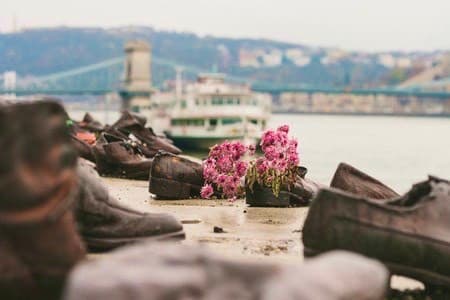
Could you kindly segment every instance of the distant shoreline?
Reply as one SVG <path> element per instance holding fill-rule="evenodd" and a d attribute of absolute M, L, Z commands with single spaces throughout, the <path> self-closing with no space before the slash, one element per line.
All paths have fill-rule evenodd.
<path fill-rule="evenodd" d="M 272 111 L 272 114 L 290 114 L 297 115 L 295 114 L 304 115 L 321 115 L 344 116 L 378 116 L 407 117 L 415 117 L 438 118 L 450 118 L 450 114 L 423 114 L 425 113 L 419 114 L 404 114 L 396 113 L 398 114 L 392 113 L 364 113 L 334 112 L 308 112 L 288 111 Z"/>

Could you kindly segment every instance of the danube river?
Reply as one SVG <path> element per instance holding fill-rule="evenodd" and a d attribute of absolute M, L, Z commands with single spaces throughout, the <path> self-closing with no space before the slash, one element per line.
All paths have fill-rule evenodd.
<path fill-rule="evenodd" d="M 270 124 L 275 127 L 281 124 L 290 124 L 293 135 L 298 138 L 301 160 L 301 164 L 307 167 L 311 178 L 324 183 L 329 183 L 339 162 L 346 162 L 366 172 L 390 186 L 400 193 L 407 191 L 412 183 L 425 179 L 430 174 L 441 176 L 450 180 L 450 118 L 395 117 L 377 116 L 342 116 L 320 115 L 273 115 Z"/>
<path fill-rule="evenodd" d="M 450 179 L 450 118 L 401 117 L 379 116 L 357 116 L 273 114 L 268 126 L 274 128 L 283 124 L 290 125 L 292 135 L 298 139 L 301 164 L 309 169 L 308 177 L 328 185 L 339 162 L 346 162 L 372 175 L 401 193 L 407 191 L 412 183 L 425 179 L 430 174 Z M 107 115 L 103 113 L 93 113 L 99 120 L 104 121 L 106 116 L 110 124 L 119 115 L 111 112 Z M 82 116 L 81 112 L 75 112 L 72 117 L 79 120 Z"/>

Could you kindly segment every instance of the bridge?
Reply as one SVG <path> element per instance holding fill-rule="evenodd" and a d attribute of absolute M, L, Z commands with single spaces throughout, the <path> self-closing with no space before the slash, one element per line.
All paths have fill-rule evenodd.
<path fill-rule="evenodd" d="M 18 78 L 16 88 L 12 89 L 0 88 L 0 94 L 33 95 L 33 94 L 54 95 L 104 95 L 110 93 L 119 91 L 125 56 L 120 56 L 85 66 L 59 72 L 42 76 Z M 422 90 L 417 86 L 413 89 L 392 87 L 375 89 L 356 89 L 316 87 L 301 85 L 277 85 L 269 82 L 255 81 L 250 79 L 227 74 L 227 80 L 234 82 L 249 83 L 256 92 L 269 93 L 278 97 L 281 93 L 334 94 L 373 95 L 382 95 L 400 97 L 412 97 L 450 100 L 450 92 L 444 91 L 431 92 Z M 162 66 L 174 70 L 181 67 L 184 72 L 196 75 L 200 73 L 208 72 L 208 70 L 201 69 L 194 66 L 185 65 L 166 59 L 153 56 L 152 61 L 153 66 Z M 0 87 L 2 87 L 4 78 L 0 75 Z M 84 82 L 89 82 L 90 86 L 86 88 Z M 426 84 L 423 86 L 430 86 Z"/>

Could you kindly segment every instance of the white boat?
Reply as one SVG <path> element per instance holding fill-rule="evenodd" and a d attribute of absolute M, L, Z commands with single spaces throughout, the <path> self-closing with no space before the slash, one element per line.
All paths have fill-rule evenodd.
<path fill-rule="evenodd" d="M 271 113 L 271 96 L 264 94 L 253 93 L 248 85 L 229 84 L 225 82 L 225 76 L 221 74 L 201 74 L 195 83 L 188 84 L 170 113 L 170 127 L 166 133 L 178 146 L 185 148 L 206 149 L 225 140 L 242 140 L 246 143 L 256 143 L 265 129 Z"/>

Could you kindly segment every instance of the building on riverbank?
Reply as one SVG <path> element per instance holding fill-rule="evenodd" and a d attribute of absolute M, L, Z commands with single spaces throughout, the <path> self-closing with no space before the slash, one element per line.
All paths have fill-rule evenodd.
<path fill-rule="evenodd" d="M 368 94 L 344 93 L 329 93 L 319 92 L 315 93 L 303 92 L 298 92 L 292 93 L 281 93 L 278 102 L 273 107 L 273 112 L 312 113 L 351 114 L 415 115 L 428 115 L 432 116 L 437 115 L 450 116 L 450 98 L 440 98 L 412 95 L 393 95 L 378 93 Z"/>

